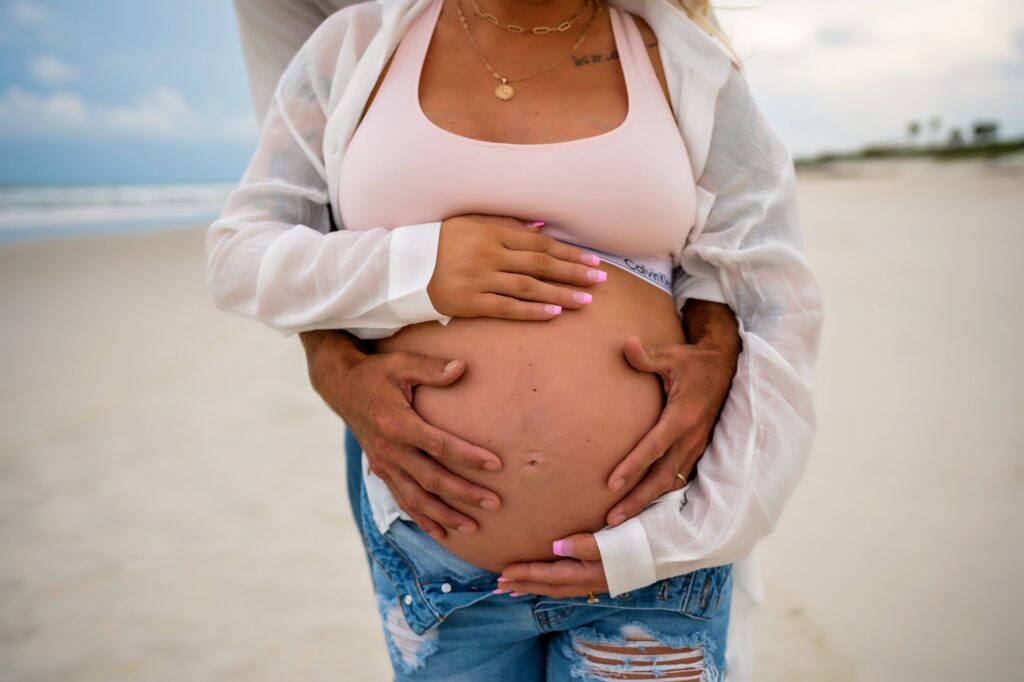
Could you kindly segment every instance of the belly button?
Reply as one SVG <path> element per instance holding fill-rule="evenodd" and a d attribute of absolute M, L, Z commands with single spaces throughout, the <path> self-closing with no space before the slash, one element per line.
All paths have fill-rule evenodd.
<path fill-rule="evenodd" d="M 542 463 L 542 454 L 537 452 L 533 453 L 526 453 L 526 460 L 525 462 L 527 469 L 535 469 L 540 467 Z"/>

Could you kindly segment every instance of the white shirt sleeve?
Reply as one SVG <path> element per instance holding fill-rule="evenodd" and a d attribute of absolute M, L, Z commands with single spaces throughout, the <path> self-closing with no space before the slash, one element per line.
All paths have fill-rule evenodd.
<path fill-rule="evenodd" d="M 677 310 L 682 310 L 688 300 L 693 299 L 719 303 L 726 303 L 724 294 L 716 278 L 708 276 L 704 273 L 692 274 L 680 268 L 675 268 L 673 276 L 672 288 Z"/>
<path fill-rule="evenodd" d="M 302 45 L 322 22 L 331 14 L 342 6 L 353 3 L 343 0 L 304 0 L 300 2 L 282 2 L 278 0 L 233 0 L 242 51 L 244 57 L 254 112 L 260 124 L 265 119 L 275 87 L 288 64 Z"/>
<path fill-rule="evenodd" d="M 612 596 L 664 578 L 743 559 L 773 529 L 805 466 L 815 422 L 812 373 L 823 315 L 819 288 L 803 257 L 793 162 L 787 149 L 763 119 L 740 72 L 734 68 L 719 95 L 709 158 L 699 184 L 715 198 L 702 231 L 690 236 L 679 261 L 688 278 L 680 288 L 683 294 L 705 298 L 718 291 L 739 319 L 742 347 L 737 372 L 710 444 L 697 465 L 697 475 L 682 489 L 662 496 L 638 516 L 614 528 L 606 528 L 596 534 Z"/>
<path fill-rule="evenodd" d="M 255 151 L 237 189 L 229 195 L 220 217 L 209 227 L 206 238 L 208 287 L 218 308 L 258 319 L 285 335 L 313 329 L 343 328 L 365 339 L 391 335 L 406 325 L 433 320 L 446 324 L 451 320 L 433 307 L 426 290 L 436 262 L 440 222 L 359 231 L 331 230 L 322 144 L 333 73 L 349 13 L 343 9 L 322 22 L 291 59 L 273 93 Z"/>

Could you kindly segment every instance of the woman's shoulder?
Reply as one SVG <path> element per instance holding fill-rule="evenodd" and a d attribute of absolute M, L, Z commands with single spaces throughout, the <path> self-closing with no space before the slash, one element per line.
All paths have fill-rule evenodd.
<path fill-rule="evenodd" d="M 620 14 L 627 17 L 635 23 L 641 34 L 645 45 L 650 49 L 652 45 L 657 46 L 657 35 L 655 31 L 644 17 L 643 13 L 637 8 L 635 10 L 619 5 L 615 5 Z M 680 10 L 683 19 L 689 21 L 684 12 Z"/>
<path fill-rule="evenodd" d="M 624 10 L 620 10 L 625 14 L 629 16 L 636 24 L 641 34 L 645 46 L 649 49 L 653 47 L 657 47 L 657 36 L 646 20 L 639 15 Z"/>
<path fill-rule="evenodd" d="M 726 47 L 716 38 L 692 19 L 684 8 L 666 0 L 611 0 L 621 12 L 628 14 L 635 22 L 648 48 L 648 52 L 658 51 L 663 61 L 673 62 L 666 65 L 666 72 L 671 82 L 679 69 L 684 68 L 705 78 L 716 85 L 720 85 L 727 77 L 732 60 Z M 716 24 L 712 17 L 711 23 Z"/>
<path fill-rule="evenodd" d="M 659 45 L 657 35 L 647 22 L 640 16 L 623 10 L 623 14 L 628 14 L 629 18 L 633 20 L 639 31 L 645 51 L 651 63 L 664 95 L 670 103 L 671 97 L 666 75 L 659 51 Z"/>

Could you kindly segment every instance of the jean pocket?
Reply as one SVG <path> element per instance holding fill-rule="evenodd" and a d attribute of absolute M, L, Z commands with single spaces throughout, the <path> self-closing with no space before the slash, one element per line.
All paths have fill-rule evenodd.
<path fill-rule="evenodd" d="M 718 616 L 723 603 L 723 596 L 729 594 L 732 564 L 705 568 L 670 578 L 660 580 L 650 585 L 619 595 L 608 602 L 606 606 L 636 609 L 649 609 L 679 613 L 695 619 L 709 621 Z"/>

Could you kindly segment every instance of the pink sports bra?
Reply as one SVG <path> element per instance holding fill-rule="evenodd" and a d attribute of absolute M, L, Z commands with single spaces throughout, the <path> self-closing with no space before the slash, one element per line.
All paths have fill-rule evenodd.
<path fill-rule="evenodd" d="M 545 219 L 543 234 L 587 248 L 603 259 L 671 293 L 672 255 L 680 249 L 695 221 L 695 188 L 687 151 L 635 23 L 616 7 L 607 5 L 627 89 L 628 111 L 625 120 L 613 130 L 593 136 L 555 143 L 519 144 L 479 140 L 452 133 L 431 122 L 420 107 L 418 89 L 422 65 L 444 0 L 435 0 L 414 21 L 400 41 L 390 67 L 374 99 L 352 137 L 341 162 L 338 208 L 346 229 L 359 230 L 430 222 L 470 213 L 514 216 L 524 220 Z"/>

